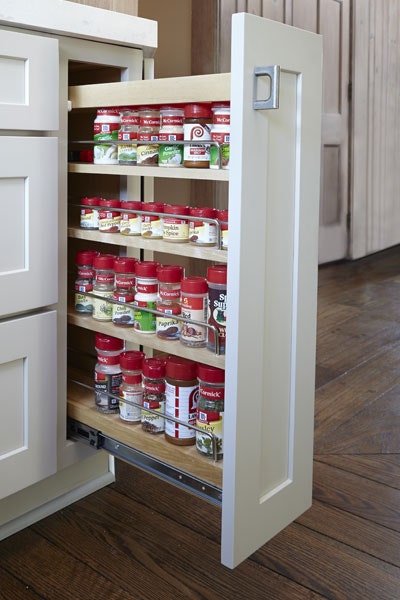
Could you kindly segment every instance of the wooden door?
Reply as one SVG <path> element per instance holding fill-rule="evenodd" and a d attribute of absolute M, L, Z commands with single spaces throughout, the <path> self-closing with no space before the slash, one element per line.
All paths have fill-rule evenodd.
<path fill-rule="evenodd" d="M 235 232 L 229 244 L 227 321 L 229 340 L 226 353 L 226 406 L 224 420 L 224 455 L 222 521 L 222 562 L 229 567 L 235 566 L 308 508 L 311 503 L 313 445 L 317 254 L 322 82 L 322 44 L 320 36 L 248 14 L 236 14 L 232 18 L 231 137 L 234 142 L 231 149 L 229 192 L 230 229 Z M 279 109 L 257 110 L 253 109 L 254 68 L 280 64 L 281 69 L 279 89 Z M 256 98 L 264 97 L 260 84 Z"/>
<path fill-rule="evenodd" d="M 349 171 L 349 153 L 348 149 L 349 129 L 348 119 L 349 115 L 349 72 L 350 0 L 221 0 L 217 3 L 211 2 L 193 3 L 193 46 L 196 50 L 192 58 L 193 74 L 216 71 L 225 72 L 230 70 L 231 41 L 230 36 L 230 21 L 232 14 L 242 11 L 258 15 L 316 33 L 322 34 L 324 55 L 323 80 L 323 105 L 321 155 L 321 181 L 319 262 L 323 263 L 339 259 L 347 256 L 349 243 L 347 226 L 349 205 L 348 193 Z M 204 44 L 204 39 L 208 39 L 208 43 Z"/>

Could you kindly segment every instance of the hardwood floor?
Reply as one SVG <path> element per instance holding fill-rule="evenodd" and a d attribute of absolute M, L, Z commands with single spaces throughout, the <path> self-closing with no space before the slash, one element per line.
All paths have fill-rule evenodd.
<path fill-rule="evenodd" d="M 400 593 L 400 246 L 356 262 L 324 266 L 320 268 L 315 425 L 314 507 L 231 572 L 219 563 L 219 509 L 121 462 L 116 483 L 49 517 L 0 543 L 0 598 L 7 600 L 31 599 L 60 600 L 101 599 L 124 600 L 182 599 L 239 600 L 399 600 Z"/>

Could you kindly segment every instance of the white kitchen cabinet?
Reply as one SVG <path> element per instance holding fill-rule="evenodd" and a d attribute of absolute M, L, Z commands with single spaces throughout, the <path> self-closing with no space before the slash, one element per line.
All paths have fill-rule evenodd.
<path fill-rule="evenodd" d="M 95 107 L 231 100 L 231 171 L 95 165 L 81 162 L 69 164 L 70 219 L 67 228 L 66 215 L 59 216 L 61 247 L 65 250 L 68 231 L 71 279 L 75 249 L 82 247 L 117 248 L 122 252 L 164 253 L 171 263 L 183 257 L 199 263 L 228 261 L 227 356 L 218 356 L 206 349 L 188 349 L 178 343 L 146 338 L 146 349 L 184 355 L 191 359 L 226 368 L 224 460 L 215 462 L 200 455 L 193 447 L 177 447 L 119 419 L 117 415 L 104 415 L 95 410 L 93 392 L 76 382 L 91 383 L 92 373 L 89 367 L 83 375 L 74 367 L 68 387 L 68 412 L 73 436 L 84 437 L 89 442 L 222 505 L 222 563 L 233 568 L 310 506 L 311 496 L 315 346 L 321 92 L 321 41 L 318 36 L 247 14 L 233 16 L 232 74 L 142 81 L 139 73 L 127 81 L 73 86 L 69 89 L 71 127 L 85 120 L 91 126 Z M 229 252 L 213 248 L 198 249 L 186 244 L 175 244 L 81 230 L 76 222 L 78 190 L 84 195 L 97 195 L 100 186 L 119 186 L 120 195 L 133 200 L 142 186 L 148 194 L 153 177 L 229 182 Z M 144 342 L 139 333 L 83 317 L 66 306 L 67 289 L 65 279 L 62 283 L 63 307 L 68 312 L 69 340 L 83 354 L 78 363 L 90 365 L 90 351 L 93 357 L 93 331 L 99 331 L 123 338 L 133 347 Z M 68 442 L 75 461 L 78 443 Z M 59 358 L 59 378 L 65 382 L 65 375 Z M 67 252 L 62 252 L 61 264 L 65 263 Z M 65 124 L 61 123 L 61 136 L 65 134 Z M 264 69 L 277 64 L 278 69 Z"/>

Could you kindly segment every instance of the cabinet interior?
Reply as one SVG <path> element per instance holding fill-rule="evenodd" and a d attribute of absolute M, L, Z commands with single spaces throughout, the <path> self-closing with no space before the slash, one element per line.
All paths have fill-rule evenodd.
<path fill-rule="evenodd" d="M 119 166 L 111 167 L 73 161 L 69 161 L 68 188 L 68 331 L 67 335 L 69 383 L 68 388 L 68 417 L 94 428 L 110 437 L 149 455 L 155 459 L 221 489 L 223 460 L 215 461 L 200 454 L 194 446 L 185 447 L 171 445 L 162 435 L 150 435 L 142 430 L 141 425 L 124 422 L 118 415 L 104 415 L 96 410 L 93 391 L 78 385 L 76 380 L 93 386 L 93 374 L 96 358 L 94 339 L 96 331 L 124 338 L 128 349 L 143 349 L 147 356 L 162 354 L 177 354 L 193 360 L 224 368 L 224 356 L 215 354 L 206 348 L 187 348 L 177 341 L 163 341 L 154 335 L 148 336 L 135 332 L 132 328 L 121 328 L 110 322 L 98 322 L 89 315 L 82 316 L 74 311 L 74 283 L 76 276 L 75 257 L 77 250 L 92 249 L 114 254 L 134 256 L 142 260 L 155 260 L 165 264 L 179 264 L 184 266 L 186 274 L 205 276 L 207 265 L 227 261 L 227 252 L 216 248 L 198 248 L 188 244 L 173 244 L 160 240 L 148 240 L 138 237 L 128 237 L 118 233 L 108 234 L 83 230 L 79 227 L 79 201 L 83 196 L 99 196 L 197 206 L 213 206 L 217 208 L 228 208 L 228 172 L 205 169 Z M 92 139 L 94 121 L 99 90 L 106 90 L 107 84 L 119 82 L 121 75 L 120 70 L 87 63 L 71 62 L 69 72 L 70 95 L 73 99 L 68 121 L 68 132 L 71 149 L 79 147 L 72 142 Z M 155 81 L 123 82 L 114 86 L 109 105 L 126 105 L 126 85 L 133 91 L 131 105 L 141 104 L 135 94 L 135 82 L 142 92 L 160 84 Z M 180 103 L 192 93 L 191 78 L 182 78 L 185 82 L 177 90 L 174 84 L 164 96 L 165 103 Z M 76 101 L 81 90 L 85 94 L 93 88 L 93 100 Z M 223 75 L 220 96 L 227 88 L 227 76 Z M 213 90 L 205 92 L 208 101 L 214 101 Z M 152 92 L 154 104 L 158 92 Z M 159 80 L 163 90 L 166 80 Z"/>

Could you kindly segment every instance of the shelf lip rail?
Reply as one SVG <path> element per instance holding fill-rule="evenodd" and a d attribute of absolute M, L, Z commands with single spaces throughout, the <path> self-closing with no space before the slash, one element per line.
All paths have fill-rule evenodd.
<path fill-rule="evenodd" d="M 146 471 L 159 477 L 164 480 L 188 491 L 218 506 L 222 506 L 222 490 L 219 488 L 187 473 L 167 464 L 162 461 L 133 448 L 110 437 L 95 429 L 68 417 L 67 424 L 67 432 L 69 438 L 77 441 L 84 442 L 97 449 L 102 449 L 115 456 Z"/>

